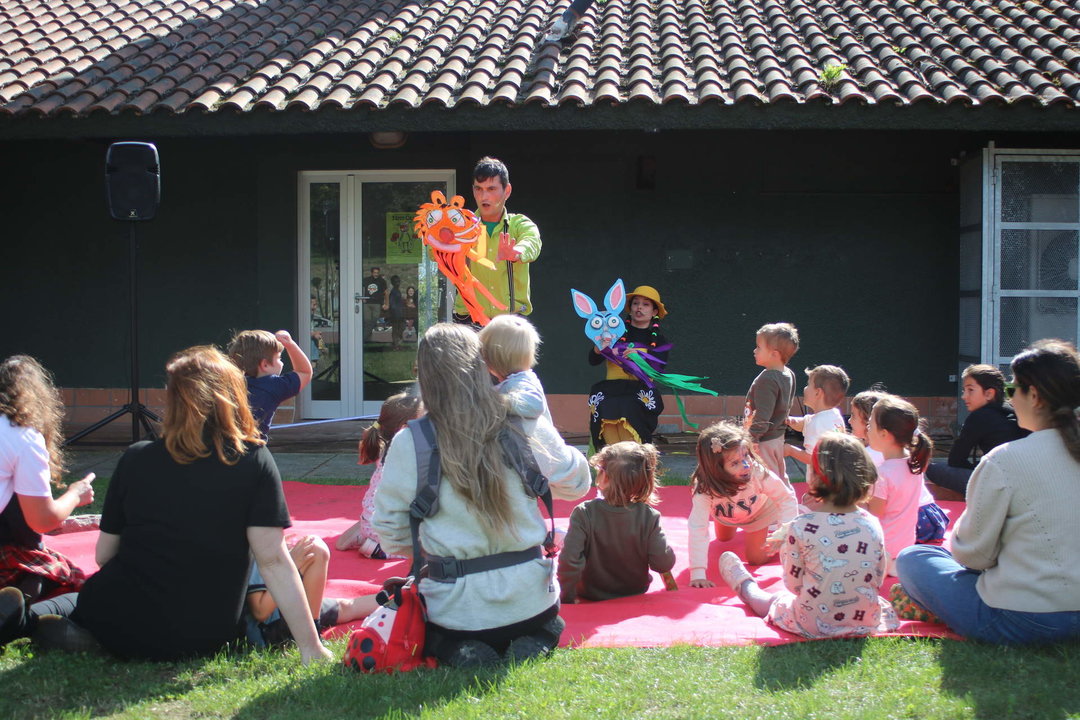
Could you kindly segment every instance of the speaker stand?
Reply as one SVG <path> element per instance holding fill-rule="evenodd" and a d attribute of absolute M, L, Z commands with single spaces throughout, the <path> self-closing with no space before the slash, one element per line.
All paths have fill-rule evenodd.
<path fill-rule="evenodd" d="M 131 414 L 131 443 L 138 442 L 142 437 L 141 428 L 150 439 L 156 439 L 157 435 L 151 421 L 160 423 L 161 419 L 139 401 L 138 314 L 137 273 L 137 261 L 138 247 L 134 222 L 129 222 L 129 311 L 131 344 L 130 353 L 130 377 L 131 381 L 129 402 L 116 412 L 86 428 L 65 441 L 64 446 L 72 445 L 127 414 Z M 120 445 L 128 443 L 121 442 L 87 442 L 82 444 L 91 445 Z"/>

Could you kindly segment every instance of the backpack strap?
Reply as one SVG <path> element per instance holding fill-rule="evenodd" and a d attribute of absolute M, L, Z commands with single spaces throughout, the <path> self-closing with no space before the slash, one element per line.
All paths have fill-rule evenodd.
<path fill-rule="evenodd" d="M 428 579 L 440 582 L 452 582 L 458 578 L 470 574 L 508 567 L 544 557 L 544 552 L 540 546 L 534 546 L 524 550 L 503 552 L 471 559 L 461 560 L 452 557 L 426 556 Z"/>
<path fill-rule="evenodd" d="M 427 415 L 407 422 L 413 437 L 417 469 L 417 493 L 410 506 L 410 525 L 413 547 L 413 565 L 409 575 L 418 577 L 422 558 L 426 560 L 424 568 L 427 578 L 440 582 L 453 582 L 464 575 L 507 567 L 545 557 L 553 557 L 557 551 L 554 543 L 555 529 L 552 498 L 548 479 L 540 469 L 523 428 L 522 420 L 515 416 L 508 416 L 511 426 L 500 433 L 499 440 L 504 460 L 521 478 L 527 495 L 542 498 L 550 520 L 550 529 L 542 546 L 461 560 L 452 557 L 424 556 L 419 540 L 419 527 L 422 520 L 438 513 L 438 494 L 441 481 L 441 463 L 437 440 L 433 425 Z"/>
<path fill-rule="evenodd" d="M 407 422 L 413 437 L 417 467 L 417 491 L 416 496 L 410 505 L 410 516 L 420 519 L 434 516 L 438 510 L 438 492 L 441 479 L 441 460 L 436 435 L 431 421 L 426 415 Z"/>
<path fill-rule="evenodd" d="M 410 505 L 410 526 L 413 549 L 413 561 L 410 573 L 411 577 L 419 577 L 423 555 L 419 540 L 419 524 L 424 518 L 431 517 L 438 511 L 438 493 L 441 480 L 441 461 L 436 436 L 430 419 L 426 415 L 406 422 L 413 437 L 417 469 L 417 493 Z"/>
<path fill-rule="evenodd" d="M 548 479 L 540 469 L 533 450 L 525 433 L 522 419 L 512 415 L 508 416 L 511 426 L 500 433 L 499 439 L 505 460 L 521 477 L 527 493 L 530 497 L 539 497 L 543 502 L 550 520 L 550 528 L 543 544 L 545 556 L 552 557 L 558 552 L 554 542 L 555 530 L 553 511 L 553 501 Z"/>

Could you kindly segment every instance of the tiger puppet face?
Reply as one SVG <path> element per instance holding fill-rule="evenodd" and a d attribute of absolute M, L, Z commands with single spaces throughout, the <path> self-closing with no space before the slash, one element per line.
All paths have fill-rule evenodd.
<path fill-rule="evenodd" d="M 461 196 L 454 196 L 448 203 L 443 192 L 435 190 L 431 194 L 431 202 L 422 204 L 414 216 L 414 226 L 423 243 L 438 251 L 449 253 L 463 253 L 472 248 L 480 237 L 481 231 L 480 221 L 473 212 L 464 207 L 465 201 Z"/>

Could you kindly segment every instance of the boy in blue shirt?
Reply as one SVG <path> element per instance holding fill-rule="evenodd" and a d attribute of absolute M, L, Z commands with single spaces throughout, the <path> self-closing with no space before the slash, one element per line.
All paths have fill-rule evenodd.
<path fill-rule="evenodd" d="M 279 330 L 275 335 L 263 330 L 246 330 L 237 334 L 230 343 L 228 350 L 230 358 L 245 373 L 251 410 L 265 441 L 275 412 L 281 402 L 295 396 L 310 383 L 314 370 L 308 358 L 286 330 Z M 283 375 L 283 351 L 288 354 L 293 370 Z"/>

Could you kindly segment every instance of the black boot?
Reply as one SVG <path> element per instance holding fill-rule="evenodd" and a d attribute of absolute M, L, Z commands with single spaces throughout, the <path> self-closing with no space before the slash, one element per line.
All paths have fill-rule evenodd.
<path fill-rule="evenodd" d="M 17 587 L 8 587 L 0 588 L 0 647 L 4 646 L 12 640 L 26 635 L 26 608 L 24 595 Z"/>
<path fill-rule="evenodd" d="M 60 650 L 71 652 L 104 653 L 103 649 L 92 634 L 68 618 L 50 614 L 38 616 L 36 627 L 32 635 L 33 642 L 40 650 Z"/>

